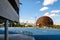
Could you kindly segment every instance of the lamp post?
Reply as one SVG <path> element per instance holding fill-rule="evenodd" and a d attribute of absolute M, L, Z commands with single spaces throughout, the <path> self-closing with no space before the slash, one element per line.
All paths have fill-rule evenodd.
<path fill-rule="evenodd" d="M 36 23 L 36 18 L 37 18 L 35 15 L 35 21 Z M 36 24 L 35 25 L 36 27 Z"/>

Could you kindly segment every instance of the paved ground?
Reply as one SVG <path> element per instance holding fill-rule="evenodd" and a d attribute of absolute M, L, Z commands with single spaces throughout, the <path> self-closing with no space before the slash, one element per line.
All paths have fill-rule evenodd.
<path fill-rule="evenodd" d="M 10 34 L 8 35 L 9 39 L 10 40 L 36 40 L 32 37 L 20 34 Z M 0 34 L 0 40 L 4 40 L 4 35 Z"/>

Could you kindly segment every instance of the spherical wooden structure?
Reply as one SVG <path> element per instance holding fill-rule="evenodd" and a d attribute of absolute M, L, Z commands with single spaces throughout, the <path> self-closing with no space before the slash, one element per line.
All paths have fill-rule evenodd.
<path fill-rule="evenodd" d="M 42 27 L 40 26 L 45 26 L 49 27 L 49 26 L 53 25 L 53 21 L 50 17 L 46 16 L 43 16 L 39 18 L 36 22 L 36 26 Z"/>

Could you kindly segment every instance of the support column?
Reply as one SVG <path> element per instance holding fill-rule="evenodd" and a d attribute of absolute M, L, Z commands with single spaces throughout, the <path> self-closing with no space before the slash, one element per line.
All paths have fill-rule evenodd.
<path fill-rule="evenodd" d="M 5 40 L 8 40 L 8 33 L 9 21 L 7 19 L 5 22 Z"/>
<path fill-rule="evenodd" d="M 13 21 L 12 24 L 13 28 L 15 26 Z"/>

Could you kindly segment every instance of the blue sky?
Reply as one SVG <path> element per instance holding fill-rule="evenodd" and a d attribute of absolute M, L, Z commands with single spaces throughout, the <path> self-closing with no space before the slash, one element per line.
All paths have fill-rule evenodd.
<path fill-rule="evenodd" d="M 54 24 L 60 24 L 60 0 L 21 0 L 19 1 L 23 4 L 21 5 L 20 6 L 20 12 L 19 10 L 20 16 L 20 22 L 24 22 L 28 21 L 30 23 L 34 23 L 39 17 L 44 16 L 48 16 L 52 18 L 54 22 Z"/>

